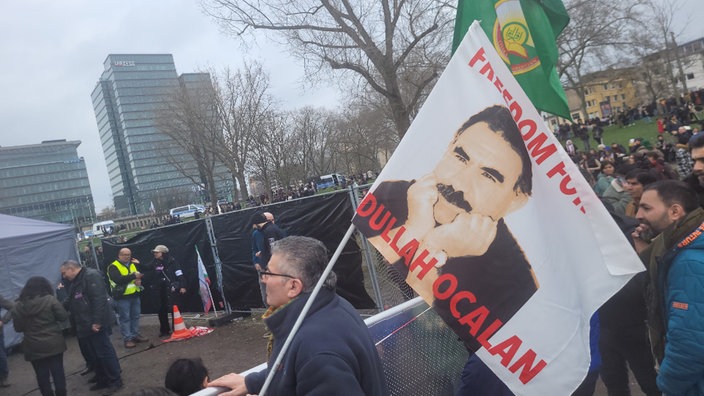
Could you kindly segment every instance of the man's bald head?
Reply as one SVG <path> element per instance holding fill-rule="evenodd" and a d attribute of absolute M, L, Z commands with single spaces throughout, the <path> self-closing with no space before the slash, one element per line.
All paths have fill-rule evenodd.
<path fill-rule="evenodd" d="M 118 259 L 121 263 L 125 264 L 130 262 L 132 257 L 131 250 L 128 248 L 123 248 L 119 250 L 118 255 Z"/>

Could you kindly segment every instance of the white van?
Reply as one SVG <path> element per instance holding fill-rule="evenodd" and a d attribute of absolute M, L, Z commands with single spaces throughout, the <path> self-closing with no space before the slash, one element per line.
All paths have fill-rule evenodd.
<path fill-rule="evenodd" d="M 104 221 L 93 224 L 92 229 L 92 235 L 98 237 L 103 237 L 101 236 L 112 234 L 115 230 L 115 223 L 111 220 L 107 220 L 109 221 Z"/>
<path fill-rule="evenodd" d="M 200 205 L 190 204 L 188 205 L 182 206 L 170 209 L 170 214 L 173 218 L 177 216 L 180 218 L 194 217 L 196 212 L 202 215 L 205 211 L 205 208 Z"/>

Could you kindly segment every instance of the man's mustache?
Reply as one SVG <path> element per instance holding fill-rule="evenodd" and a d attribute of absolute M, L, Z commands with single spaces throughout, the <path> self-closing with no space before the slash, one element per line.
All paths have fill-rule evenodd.
<path fill-rule="evenodd" d="M 459 191 L 455 191 L 451 185 L 446 185 L 442 183 L 438 183 L 436 186 L 439 192 L 445 200 L 454 205 L 468 212 L 472 212 L 472 207 L 469 202 L 464 199 L 463 192 Z"/>

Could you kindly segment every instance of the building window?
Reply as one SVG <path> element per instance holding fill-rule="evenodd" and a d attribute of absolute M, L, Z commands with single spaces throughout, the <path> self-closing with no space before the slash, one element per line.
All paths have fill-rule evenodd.
<path fill-rule="evenodd" d="M 621 94 L 621 99 L 624 100 L 626 99 L 626 95 L 625 94 Z"/>
<path fill-rule="evenodd" d="M 608 84 L 604 84 L 603 87 L 604 90 L 608 90 Z"/>
<path fill-rule="evenodd" d="M 694 79 L 694 73 L 688 73 L 686 76 L 687 79 L 689 80 Z"/>

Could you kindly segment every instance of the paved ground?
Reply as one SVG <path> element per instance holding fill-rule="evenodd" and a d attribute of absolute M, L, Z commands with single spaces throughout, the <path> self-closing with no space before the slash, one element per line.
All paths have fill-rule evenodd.
<path fill-rule="evenodd" d="M 204 336 L 180 342 L 161 343 L 158 337 L 158 322 L 155 316 L 143 316 L 141 326 L 143 335 L 150 338 L 151 343 L 143 343 L 132 349 L 124 349 L 117 328 L 113 334 L 112 339 L 119 358 L 126 387 L 117 395 L 129 395 L 136 390 L 148 386 L 162 386 L 165 373 L 172 360 L 183 357 L 201 357 L 209 371 L 212 379 L 230 372 L 240 372 L 266 361 L 266 341 L 262 336 L 266 329 L 256 313 L 252 318 L 239 319 L 231 323 L 215 328 L 214 332 Z M 33 369 L 29 363 L 25 361 L 21 353 L 14 353 L 9 358 L 11 388 L 0 389 L 0 396 L 39 396 Z M 69 395 L 82 395 L 93 396 L 101 393 L 89 391 L 88 376 L 79 376 L 84 367 L 84 362 L 79 352 L 75 337 L 68 337 L 68 349 L 64 356 L 64 361 Z M 595 396 L 606 396 L 607 392 L 599 382 Z M 631 387 L 634 396 L 643 395 L 633 380 Z M 186 326 L 205 325 L 193 319 L 189 319 L 187 314 Z"/>
<path fill-rule="evenodd" d="M 149 338 L 151 342 L 139 344 L 135 349 L 124 349 L 118 330 L 114 328 L 112 339 L 123 371 L 122 375 L 126 386 L 118 395 L 129 395 L 136 390 L 148 386 L 163 386 L 164 378 L 167 368 L 173 360 L 183 357 L 201 357 L 213 378 L 233 371 L 238 372 L 251 368 L 265 361 L 266 357 L 266 340 L 261 337 L 265 331 L 263 323 L 256 318 L 244 318 L 220 327 L 216 327 L 214 332 L 204 336 L 180 342 L 162 343 L 158 337 L 158 322 L 155 316 L 143 316 L 141 323 L 142 334 Z M 31 364 L 25 361 L 21 353 L 13 353 L 9 358 L 11 388 L 0 389 L 1 396 L 40 396 Z M 88 376 L 79 376 L 84 367 L 84 362 L 79 352 L 75 337 L 67 337 L 68 351 L 63 355 L 69 395 L 99 395 L 99 391 L 89 392 Z M 186 318 L 186 326 L 206 324 Z"/>

